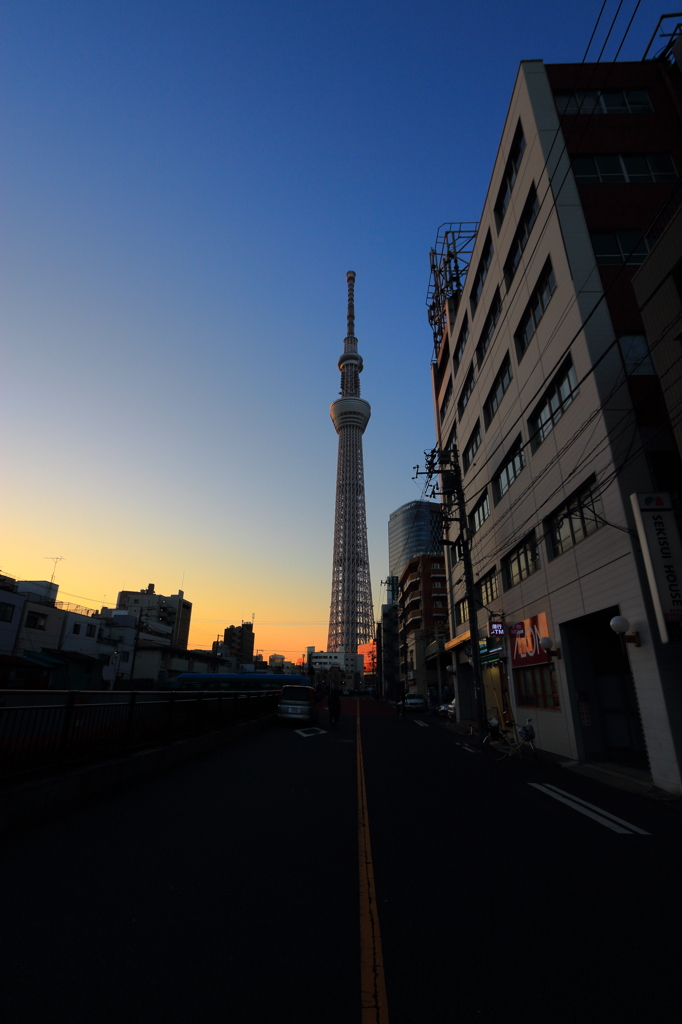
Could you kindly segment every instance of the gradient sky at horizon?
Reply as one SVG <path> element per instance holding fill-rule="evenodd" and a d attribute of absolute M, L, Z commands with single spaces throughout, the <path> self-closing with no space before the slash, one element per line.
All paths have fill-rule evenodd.
<path fill-rule="evenodd" d="M 297 656 L 308 645 L 325 648 L 329 608 L 337 443 L 328 409 L 340 389 L 336 363 L 345 336 L 346 270 L 356 270 L 356 331 L 365 364 L 361 384 L 373 412 L 363 443 L 373 597 L 378 610 L 388 569 L 388 514 L 423 491 L 411 469 L 434 442 L 429 366 L 432 344 L 425 308 L 429 248 L 442 221 L 478 219 L 520 60 L 580 62 L 602 2 L 583 0 L 561 6 L 533 0 L 518 3 L 364 2 L 223 3 L 216 0 L 6 0 L 2 17 L 3 219 L 3 536 L 0 571 L 25 579 L 50 579 L 50 556 L 63 556 L 55 575 L 62 599 L 92 606 L 114 603 L 118 591 L 156 585 L 157 592 L 174 593 L 182 585 L 193 606 L 191 646 L 208 647 L 226 625 L 256 616 L 256 648 Z M 662 10 L 649 0 L 640 6 L 620 59 L 639 59 Z M 619 41 L 636 4 L 624 3 L 612 40 Z M 603 25 L 616 13 L 617 0 L 608 0 Z M 590 55 L 595 56 L 605 36 L 601 27 Z"/>

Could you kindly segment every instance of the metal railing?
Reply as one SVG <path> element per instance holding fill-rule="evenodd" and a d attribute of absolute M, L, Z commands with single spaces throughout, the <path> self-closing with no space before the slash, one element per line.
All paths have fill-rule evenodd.
<path fill-rule="evenodd" d="M 277 706 L 280 690 L 245 693 L 138 693 L 92 694 L 82 691 L 63 692 L 63 701 L 32 706 L 7 706 L 0 708 L 0 779 L 16 779 L 90 760 L 94 760 L 172 741 L 227 726 L 232 726 L 273 713 Z M 53 692 L 49 695 L 51 702 L 59 696 Z"/>

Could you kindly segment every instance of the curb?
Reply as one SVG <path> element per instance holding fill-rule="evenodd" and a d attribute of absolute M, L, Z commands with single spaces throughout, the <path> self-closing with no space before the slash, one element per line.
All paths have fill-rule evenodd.
<path fill-rule="evenodd" d="M 57 814 L 62 810 L 101 794 L 107 793 L 177 764 L 197 758 L 209 752 L 240 741 L 258 733 L 275 724 L 277 716 L 273 713 L 258 719 L 179 740 L 160 747 L 146 749 L 37 780 L 16 785 L 0 790 L 0 834 Z"/>

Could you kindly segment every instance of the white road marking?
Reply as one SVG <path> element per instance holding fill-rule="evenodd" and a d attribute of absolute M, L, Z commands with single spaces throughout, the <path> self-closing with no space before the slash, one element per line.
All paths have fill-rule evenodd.
<path fill-rule="evenodd" d="M 304 737 L 307 737 L 315 735 L 323 734 L 327 731 L 316 727 L 308 727 L 310 728 L 303 729 L 293 730 L 298 734 Z"/>
<path fill-rule="evenodd" d="M 562 791 L 555 792 L 556 788 L 534 783 L 528 783 L 533 787 L 561 802 L 610 829 L 621 834 L 631 834 L 635 831 L 644 834 L 649 834 L 626 822 L 622 822 L 627 828 L 620 827 L 616 822 L 622 819 L 616 819 L 607 812 L 602 812 L 600 808 L 588 809 L 594 806 L 569 795 L 561 795 Z"/>
<path fill-rule="evenodd" d="M 460 744 L 464 750 L 465 749 L 468 752 L 475 754 L 479 753 L 479 751 L 475 750 L 476 749 L 470 747 L 465 744 Z"/>
<path fill-rule="evenodd" d="M 628 822 L 608 812 L 589 803 L 550 784 L 545 784 L 546 788 L 553 790 L 570 798 L 571 800 L 591 809 L 608 818 L 626 827 L 634 832 L 644 835 L 649 835 L 651 834 Z"/>
<path fill-rule="evenodd" d="M 414 720 L 416 724 L 424 727 L 428 727 L 428 724 L 420 720 L 416 719 Z"/>

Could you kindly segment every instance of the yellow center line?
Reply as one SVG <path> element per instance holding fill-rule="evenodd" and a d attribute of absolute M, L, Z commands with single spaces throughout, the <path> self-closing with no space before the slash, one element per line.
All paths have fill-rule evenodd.
<path fill-rule="evenodd" d="M 360 722 L 360 701 L 357 705 L 357 765 L 359 866 L 360 922 L 361 988 L 362 1024 L 385 1024 L 389 1022 L 378 911 L 376 899 L 368 817 Z"/>

